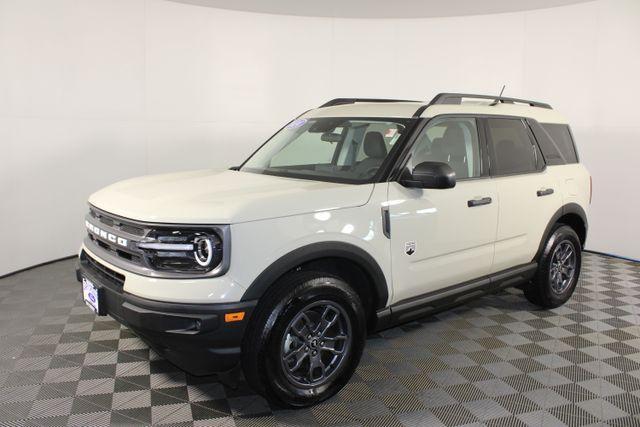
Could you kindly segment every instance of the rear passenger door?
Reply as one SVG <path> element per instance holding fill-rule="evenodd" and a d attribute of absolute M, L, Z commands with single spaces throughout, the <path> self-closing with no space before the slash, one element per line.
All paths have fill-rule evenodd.
<path fill-rule="evenodd" d="M 542 235 L 551 217 L 561 205 L 561 195 L 553 176 L 548 171 L 530 129 L 524 120 L 519 118 L 484 118 L 490 164 L 490 173 L 496 185 L 499 201 L 498 224 L 492 273 L 531 262 L 538 249 Z"/>

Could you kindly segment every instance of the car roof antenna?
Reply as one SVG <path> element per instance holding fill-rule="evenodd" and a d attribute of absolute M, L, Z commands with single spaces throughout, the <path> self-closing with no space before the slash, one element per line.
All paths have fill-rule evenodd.
<path fill-rule="evenodd" d="M 490 104 L 490 106 L 494 106 L 498 104 L 499 104 L 506 86 L 507 85 L 503 85 L 503 86 L 498 97 L 496 98 L 494 102 Z"/>

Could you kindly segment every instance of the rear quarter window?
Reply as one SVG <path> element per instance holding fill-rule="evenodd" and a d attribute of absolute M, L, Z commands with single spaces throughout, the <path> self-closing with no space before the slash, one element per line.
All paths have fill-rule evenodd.
<path fill-rule="evenodd" d="M 537 140 L 545 160 L 548 165 L 554 165 L 578 163 L 578 158 L 571 132 L 569 126 L 565 124 L 536 123 L 532 125 L 532 129 Z"/>
<path fill-rule="evenodd" d="M 560 124 L 542 124 L 542 126 L 549 134 L 567 163 L 577 163 L 578 161 L 576 150 L 570 129 L 568 125 Z"/>

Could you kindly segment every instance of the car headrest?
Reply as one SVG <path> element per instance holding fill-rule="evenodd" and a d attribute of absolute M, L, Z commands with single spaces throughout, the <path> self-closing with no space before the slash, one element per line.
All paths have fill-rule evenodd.
<path fill-rule="evenodd" d="M 455 140 L 464 141 L 464 133 L 462 129 L 456 124 L 448 126 L 443 135 L 443 139 L 447 140 L 448 141 L 453 141 Z"/>
<path fill-rule="evenodd" d="M 387 151 L 383 135 L 379 132 L 375 131 L 371 131 L 365 135 L 363 148 L 364 152 L 367 157 L 372 158 L 382 159 L 386 157 Z"/>
<path fill-rule="evenodd" d="M 445 150 L 445 143 L 444 139 L 441 137 L 439 138 L 434 138 L 431 145 L 431 153 L 432 157 L 440 159 L 445 158 L 446 155 Z"/>
<path fill-rule="evenodd" d="M 451 156 L 460 156 L 464 157 L 466 154 L 466 147 L 464 133 L 462 129 L 456 125 L 454 126 L 449 126 L 444 133 L 443 138 L 445 144 L 444 151 Z"/>

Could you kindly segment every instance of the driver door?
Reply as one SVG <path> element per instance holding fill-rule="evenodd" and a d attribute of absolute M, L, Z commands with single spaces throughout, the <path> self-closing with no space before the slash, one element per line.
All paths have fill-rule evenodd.
<path fill-rule="evenodd" d="M 435 161 L 448 163 L 456 173 L 456 186 L 449 189 L 420 189 L 404 187 L 397 182 L 390 182 L 388 189 L 388 206 L 390 221 L 392 270 L 394 291 L 393 303 L 433 292 L 483 276 L 490 273 L 493 259 L 498 217 L 498 197 L 495 184 L 484 171 L 488 168 L 483 164 L 484 151 L 475 117 L 455 117 L 433 118 L 422 131 L 415 143 L 406 166 L 412 170 L 415 165 L 425 161 Z"/>

